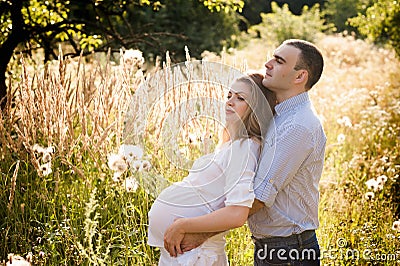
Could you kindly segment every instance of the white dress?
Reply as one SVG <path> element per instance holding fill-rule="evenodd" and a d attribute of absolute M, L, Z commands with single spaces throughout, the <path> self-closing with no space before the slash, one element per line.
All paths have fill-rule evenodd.
<path fill-rule="evenodd" d="M 253 180 L 259 156 L 259 144 L 249 138 L 226 143 L 213 153 L 205 155 L 195 161 L 187 177 L 162 191 L 153 204 L 149 212 L 148 244 L 160 248 L 161 252 L 159 265 L 202 265 L 229 265 L 225 252 L 225 233 L 218 234 L 210 238 L 199 247 L 174 258 L 164 249 L 163 237 L 166 230 L 176 218 L 201 216 L 226 206 L 230 205 L 251 207 L 255 197 L 253 190 Z"/>

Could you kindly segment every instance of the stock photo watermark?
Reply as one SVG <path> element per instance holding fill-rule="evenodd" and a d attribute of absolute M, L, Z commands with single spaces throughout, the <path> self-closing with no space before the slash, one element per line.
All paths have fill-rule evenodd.
<path fill-rule="evenodd" d="M 319 253 L 315 250 L 306 248 L 300 251 L 297 249 L 293 249 L 273 248 L 268 246 L 268 244 L 264 244 L 263 248 L 258 250 L 256 256 L 261 260 L 277 258 L 280 260 L 314 260 L 318 259 L 320 260 L 335 261 L 339 260 L 356 261 L 363 260 L 367 261 L 396 262 L 400 262 L 400 252 L 394 253 L 390 253 L 380 252 L 379 250 L 366 248 L 364 249 L 349 248 L 347 240 L 343 238 L 339 238 L 336 242 L 336 248 L 326 249 L 327 250 L 321 249 Z"/>

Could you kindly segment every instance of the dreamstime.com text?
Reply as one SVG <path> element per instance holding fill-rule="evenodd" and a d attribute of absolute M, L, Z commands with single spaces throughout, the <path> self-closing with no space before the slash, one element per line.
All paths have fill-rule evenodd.
<path fill-rule="evenodd" d="M 286 250 L 288 249 L 282 249 L 270 248 L 266 243 L 263 249 L 259 249 L 256 255 L 259 259 L 263 259 L 276 257 L 281 260 L 313 260 L 317 259 L 332 260 L 352 260 L 356 261 L 360 260 L 375 261 L 395 261 L 400 262 L 400 253 L 381 253 L 375 250 L 367 248 L 363 250 L 347 248 L 347 241 L 341 237 L 337 241 L 337 248 L 326 250 L 321 250 L 319 255 L 315 250 L 311 249 L 303 249 L 301 252 L 296 249 Z"/>

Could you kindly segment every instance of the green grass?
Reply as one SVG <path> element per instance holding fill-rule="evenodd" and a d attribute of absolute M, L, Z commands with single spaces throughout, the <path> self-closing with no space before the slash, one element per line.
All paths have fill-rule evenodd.
<path fill-rule="evenodd" d="M 33 71 L 28 65 L 21 80 L 16 80 L 12 87 L 16 97 L 16 106 L 0 117 L 0 150 L 1 154 L 0 213 L 0 261 L 6 260 L 9 253 L 25 256 L 31 251 L 35 265 L 156 265 L 159 254 L 158 250 L 146 245 L 147 225 L 147 214 L 154 198 L 152 191 L 156 174 L 177 181 L 187 173 L 170 164 L 152 135 L 148 136 L 146 153 L 151 155 L 152 171 L 144 175 L 135 174 L 142 184 L 136 192 L 129 192 L 119 183 L 112 181 L 113 172 L 107 167 L 107 155 L 117 150 L 122 139 L 124 112 L 130 94 L 137 86 L 138 80 L 124 80 L 117 69 L 94 62 L 80 67 L 73 62 L 61 61 L 48 66 L 50 76 L 39 75 L 33 80 Z M 399 220 L 400 184 L 400 127 L 399 62 L 390 51 L 374 47 L 370 44 L 347 37 L 326 36 L 317 43 L 326 57 L 326 67 L 321 80 L 310 93 L 315 106 L 322 119 L 328 139 L 325 166 L 320 186 L 320 227 L 317 232 L 324 256 L 323 265 L 396 265 L 400 260 L 400 233 L 392 229 L 393 222 Z M 232 265 L 252 265 L 253 247 L 248 228 L 244 226 L 230 232 L 227 238 L 228 257 Z M 273 49 L 259 40 L 250 40 L 246 47 L 231 54 L 224 54 L 224 63 L 240 65 L 245 58 L 250 69 L 260 69 L 266 56 Z M 36 143 L 56 146 L 52 160 L 52 173 L 44 177 L 38 170 L 41 160 L 30 148 Z M 385 174 L 388 179 L 381 190 L 375 192 L 374 200 L 366 200 L 365 195 L 368 191 L 365 181 Z M 386 259 L 380 261 L 368 259 L 366 255 L 378 257 Z M 351 124 L 342 124 L 343 117 L 347 117 Z M 13 175 L 16 182 L 13 190 Z M 214 60 L 222 59 L 213 55 Z"/>

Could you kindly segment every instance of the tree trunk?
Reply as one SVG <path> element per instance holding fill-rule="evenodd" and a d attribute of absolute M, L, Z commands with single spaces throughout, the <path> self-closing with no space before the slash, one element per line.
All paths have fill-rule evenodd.
<path fill-rule="evenodd" d="M 12 56 L 14 51 L 18 44 L 24 41 L 29 39 L 28 34 L 25 30 L 23 18 L 21 10 L 22 10 L 22 4 L 25 0 L 13 0 L 12 4 L 11 9 L 12 30 L 9 36 L 5 41 L 0 47 L 0 102 L 1 110 L 4 110 L 7 101 L 7 97 L 6 74 L 8 64 Z"/>

